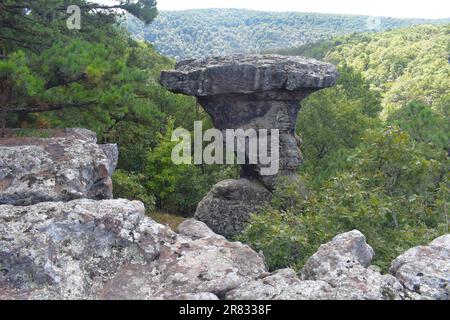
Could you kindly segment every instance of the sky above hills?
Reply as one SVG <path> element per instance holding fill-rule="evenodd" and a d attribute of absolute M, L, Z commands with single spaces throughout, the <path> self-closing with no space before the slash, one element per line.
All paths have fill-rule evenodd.
<path fill-rule="evenodd" d="M 157 0 L 159 10 L 177 10 L 211 8 L 235 8 L 265 11 L 288 11 L 311 12 L 345 14 L 352 14 L 406 18 L 420 18 L 429 19 L 450 18 L 450 0 L 341 0 Z M 111 4 L 118 2 L 113 0 L 93 0 L 97 2 Z"/>
<path fill-rule="evenodd" d="M 187 1 L 173 0 L 158 0 L 158 8 L 161 10 L 176 10 L 187 9 L 210 8 L 241 8 L 266 11 L 295 11 L 310 12 L 369 15 L 398 17 L 401 18 L 445 18 L 450 17 L 450 1 L 446 0 L 364 0 L 291 0 L 191 0 Z"/>

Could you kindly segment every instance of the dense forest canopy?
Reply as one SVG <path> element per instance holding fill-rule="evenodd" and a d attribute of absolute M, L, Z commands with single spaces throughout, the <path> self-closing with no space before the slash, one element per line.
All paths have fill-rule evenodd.
<path fill-rule="evenodd" d="M 425 25 L 379 33 L 344 36 L 299 47 L 279 50 L 272 52 L 288 55 L 306 55 L 320 60 L 324 59 L 336 64 L 344 63 L 359 72 L 370 85 L 371 91 L 382 96 L 381 102 L 385 115 L 391 110 L 398 109 L 412 99 L 421 100 L 429 105 L 440 114 L 448 116 L 448 107 L 450 99 L 450 62 L 450 25 L 437 26 Z"/>
<path fill-rule="evenodd" d="M 0 66 L 0 84 L 3 93 L 0 103 L 2 129 L 5 124 L 5 112 L 16 116 L 15 120 L 26 122 L 28 114 L 33 113 L 72 108 L 79 109 L 93 107 L 88 112 L 93 113 L 97 110 L 105 110 L 121 103 L 115 99 L 120 93 L 122 100 L 127 93 L 134 94 L 137 88 L 130 89 L 122 74 L 124 72 L 130 77 L 137 77 L 136 73 L 125 71 L 122 65 L 138 49 L 133 47 L 125 33 L 116 27 L 116 20 L 120 14 L 117 8 L 131 12 L 146 22 L 151 22 L 156 15 L 155 1 L 130 2 L 126 0 L 111 8 L 84 1 L 69 1 L 59 0 L 43 2 L 20 0 L 2 0 L 0 4 L 0 51 L 1 55 Z M 71 17 L 67 10 L 69 5 L 77 5 L 80 10 L 80 30 L 68 29 L 67 20 Z M 110 76 L 122 75 L 121 80 L 113 81 Z M 135 47 L 147 45 L 135 43 Z M 155 63 L 161 63 L 165 59 L 160 59 Z"/>
<path fill-rule="evenodd" d="M 442 23 L 446 20 L 397 19 L 393 18 L 381 18 L 364 16 L 290 12 L 263 12 L 235 9 L 204 9 L 200 10 L 172 11 L 162 11 L 151 25 L 147 26 L 135 19 L 128 19 L 128 28 L 135 37 L 150 41 L 162 54 L 178 59 L 197 58 L 207 56 L 237 53 L 260 53 L 268 50 L 292 47 L 330 38 L 334 36 L 367 31 L 378 31 L 427 23 Z"/>

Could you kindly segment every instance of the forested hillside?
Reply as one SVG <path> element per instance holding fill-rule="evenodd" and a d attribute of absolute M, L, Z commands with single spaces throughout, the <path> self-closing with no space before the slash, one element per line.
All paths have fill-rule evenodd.
<path fill-rule="evenodd" d="M 222 55 L 234 53 L 258 53 L 273 49 L 287 48 L 330 38 L 334 36 L 371 30 L 378 31 L 426 23 L 441 23 L 442 21 L 411 19 L 378 18 L 363 16 L 289 12 L 263 12 L 234 9 L 205 9 L 203 10 L 171 11 L 162 11 L 151 25 L 146 27 L 142 22 L 132 18 L 128 20 L 128 28 L 137 38 L 148 40 L 163 54 L 177 59 L 194 58 L 215 55 Z"/>
<path fill-rule="evenodd" d="M 381 104 L 385 112 L 398 109 L 412 99 L 420 100 L 426 103 L 441 114 L 448 112 L 448 106 L 450 102 L 450 24 L 441 26 L 420 26 L 381 33 L 352 35 L 290 49 L 279 50 L 274 52 L 289 55 L 302 55 L 320 59 L 324 59 L 336 64 L 345 64 L 359 72 L 370 85 L 371 91 L 382 96 Z"/>

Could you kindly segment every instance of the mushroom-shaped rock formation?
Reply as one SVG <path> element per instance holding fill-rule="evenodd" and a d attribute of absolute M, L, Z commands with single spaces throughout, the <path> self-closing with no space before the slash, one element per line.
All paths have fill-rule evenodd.
<path fill-rule="evenodd" d="M 334 86 L 338 75 L 336 69 L 333 65 L 301 57 L 291 57 L 275 55 L 235 55 L 224 57 L 215 57 L 198 60 L 190 60 L 179 62 L 174 70 L 161 72 L 160 82 L 163 86 L 173 92 L 197 97 L 198 102 L 212 118 L 214 126 L 225 134 L 227 129 L 253 129 L 258 130 L 267 128 L 269 140 L 272 129 L 279 129 L 279 149 L 278 170 L 277 174 L 265 175 L 262 169 L 271 165 L 264 165 L 258 160 L 258 164 L 250 164 L 248 160 L 241 168 L 241 178 L 259 181 L 269 191 L 273 191 L 278 176 L 296 177 L 296 172 L 301 162 L 301 155 L 299 147 L 299 141 L 295 133 L 297 116 L 300 109 L 300 102 L 310 94 L 324 88 Z M 205 218 L 203 213 L 202 220 L 211 226 Z M 226 212 L 219 212 L 226 219 Z M 203 200 L 200 205 L 211 202 Z M 248 149 L 244 154 L 249 158 Z M 222 230 L 214 230 L 220 234 Z M 217 207 L 226 208 L 226 205 Z"/>

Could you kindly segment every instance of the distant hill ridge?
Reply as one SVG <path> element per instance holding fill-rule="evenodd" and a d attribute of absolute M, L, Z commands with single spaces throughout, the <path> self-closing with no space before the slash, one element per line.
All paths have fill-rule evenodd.
<path fill-rule="evenodd" d="M 300 55 L 330 62 L 338 66 L 347 66 L 360 73 L 370 85 L 371 90 L 380 94 L 382 98 L 381 103 L 385 112 L 399 109 L 411 101 L 420 101 L 429 105 L 436 112 L 445 118 L 449 118 L 450 104 L 450 93 L 448 89 L 450 85 L 450 24 L 437 26 L 423 25 L 376 33 L 366 33 L 343 36 L 297 47 L 275 50 L 269 52 L 284 55 Z"/>
<path fill-rule="evenodd" d="M 163 54 L 177 59 L 196 58 L 215 55 L 223 55 L 235 53 L 255 53 L 284 48 L 294 47 L 331 38 L 335 36 L 370 31 L 380 31 L 422 24 L 437 24 L 450 22 L 450 18 L 438 20 L 383 18 L 353 15 L 289 12 L 266 12 L 241 9 L 200 9 L 198 10 L 168 11 L 161 11 L 156 19 L 151 25 L 146 27 L 134 18 L 129 18 L 127 22 L 128 28 L 136 38 L 148 40 Z"/>

